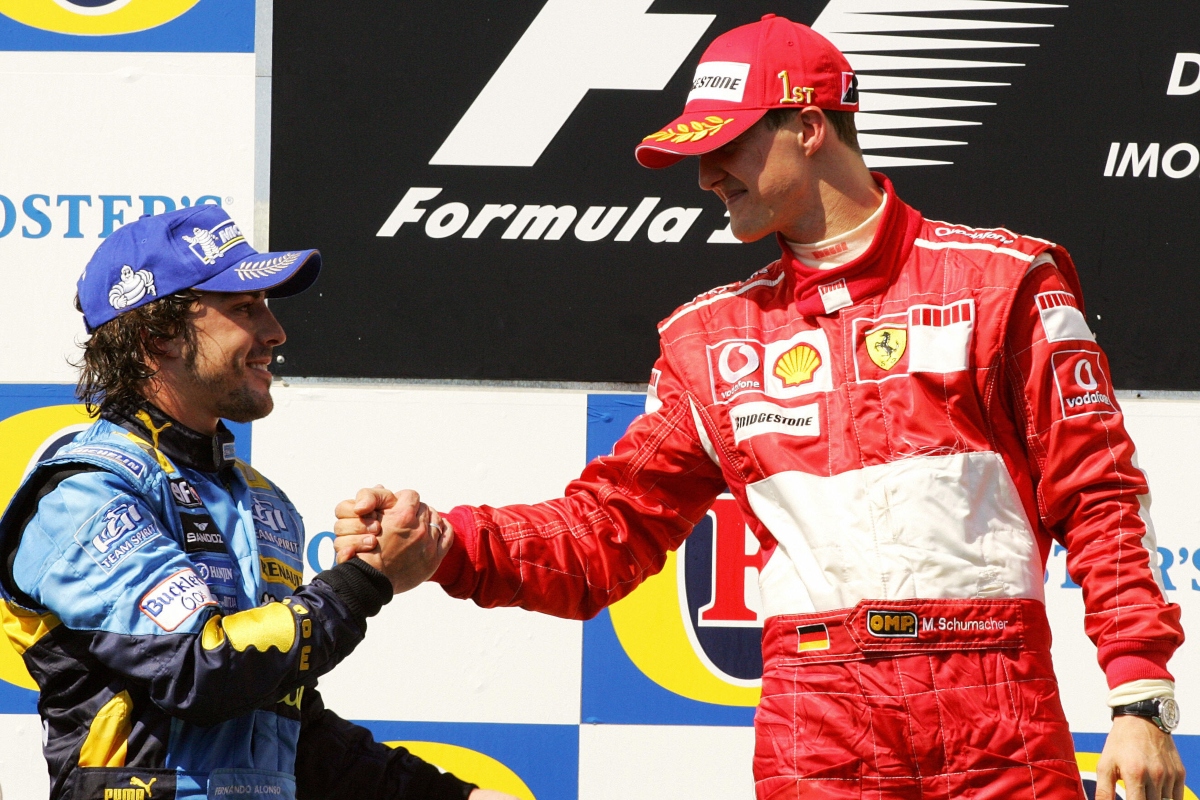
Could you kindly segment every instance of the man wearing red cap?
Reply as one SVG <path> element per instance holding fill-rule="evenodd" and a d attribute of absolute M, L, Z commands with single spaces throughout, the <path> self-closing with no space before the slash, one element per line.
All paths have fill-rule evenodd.
<path fill-rule="evenodd" d="M 1146 508 L 1148 489 L 1114 398 L 1105 357 L 1087 328 L 1075 266 L 1061 246 L 1001 229 L 979 229 L 927 220 L 897 197 L 888 178 L 867 172 L 850 115 L 858 109 L 854 70 L 832 44 L 805 26 L 771 15 L 718 37 L 702 56 L 684 114 L 637 146 L 638 161 L 658 168 L 698 155 L 701 186 L 726 202 L 734 235 L 746 242 L 777 234 L 783 256 L 742 282 L 713 290 L 680 308 L 659 325 L 662 353 L 652 373 L 646 413 L 557 500 L 531 506 L 457 508 L 447 514 L 457 538 L 434 578 L 453 596 L 579 618 L 591 617 L 658 571 L 727 486 L 769 558 L 761 574 L 764 668 L 754 768 L 758 798 L 1012 798 L 1081 800 L 1084 796 L 1051 662 L 1043 586 L 1045 561 L 1055 541 L 1067 546 L 1069 574 L 1084 588 L 1085 626 L 1108 678 L 1115 721 L 1100 764 L 1097 797 L 1111 797 L 1115 778 L 1124 778 L 1128 798 L 1183 798 L 1183 768 L 1169 733 L 1179 718 L 1167 661 L 1183 639 L 1178 607 L 1165 600 Z M 371 533 L 392 528 L 392 496 L 367 490 L 339 507 L 340 552 L 371 546 Z"/>

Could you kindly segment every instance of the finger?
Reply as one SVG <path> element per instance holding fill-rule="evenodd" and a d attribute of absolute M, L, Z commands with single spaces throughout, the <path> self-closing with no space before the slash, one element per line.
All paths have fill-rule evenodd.
<path fill-rule="evenodd" d="M 379 533 L 379 528 L 378 521 L 373 519 L 369 520 L 365 520 L 356 517 L 351 519 L 340 519 L 336 521 L 333 527 L 333 532 L 337 537 L 352 536 L 359 536 L 367 534 L 375 534 Z"/>
<path fill-rule="evenodd" d="M 396 495 L 381 485 L 376 485 L 375 487 L 360 489 L 356 495 L 354 510 L 357 515 L 361 516 L 382 510 L 390 508 L 396 504 Z"/>
<path fill-rule="evenodd" d="M 439 556 L 443 556 L 449 549 L 453 542 L 454 536 L 453 528 L 449 521 L 445 519 L 435 510 L 431 509 L 431 523 L 437 542 L 437 548 Z"/>
<path fill-rule="evenodd" d="M 337 537 L 334 541 L 336 557 L 336 563 L 341 563 L 350 559 L 359 553 L 374 551 L 378 546 L 377 538 L 373 535 L 362 535 L 360 536 L 349 536 Z"/>
<path fill-rule="evenodd" d="M 1097 770 L 1097 783 L 1095 796 L 1095 800 L 1114 800 L 1115 794 L 1115 777 L 1114 770 L 1110 767 L 1100 764 Z"/>
<path fill-rule="evenodd" d="M 339 519 L 356 518 L 358 515 L 355 509 L 357 499 L 342 500 L 335 508 L 335 517 Z"/>

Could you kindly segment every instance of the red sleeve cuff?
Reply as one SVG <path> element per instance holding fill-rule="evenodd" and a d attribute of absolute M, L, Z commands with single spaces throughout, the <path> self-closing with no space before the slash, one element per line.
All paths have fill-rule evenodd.
<path fill-rule="evenodd" d="M 1174 681 L 1174 676 L 1165 668 L 1171 654 L 1167 652 L 1144 651 L 1137 653 L 1130 653 L 1114 656 L 1105 667 L 1107 682 L 1110 689 L 1135 680 L 1150 679 Z"/>
<path fill-rule="evenodd" d="M 449 594 L 460 597 L 464 595 L 454 590 L 473 572 L 473 558 L 476 548 L 478 533 L 471 508 L 467 506 L 459 506 L 442 516 L 452 524 L 454 531 L 454 541 L 439 567 L 430 580 L 442 585 Z"/>

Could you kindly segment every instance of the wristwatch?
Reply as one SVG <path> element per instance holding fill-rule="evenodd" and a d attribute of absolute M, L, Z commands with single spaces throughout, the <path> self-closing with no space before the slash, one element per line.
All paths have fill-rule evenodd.
<path fill-rule="evenodd" d="M 1149 719 L 1163 732 L 1170 734 L 1179 725 L 1180 713 L 1178 704 L 1173 698 L 1153 698 L 1112 708 L 1112 718 L 1125 715 L 1137 716 Z"/>

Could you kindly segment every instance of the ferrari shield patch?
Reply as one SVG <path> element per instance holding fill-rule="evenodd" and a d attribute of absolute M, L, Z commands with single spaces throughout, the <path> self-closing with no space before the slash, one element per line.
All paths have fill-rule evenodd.
<path fill-rule="evenodd" d="M 889 370 L 897 364 L 903 356 L 907 346 L 907 329 L 898 327 L 881 327 L 864 335 L 868 356 L 874 364 L 885 371 Z"/>

